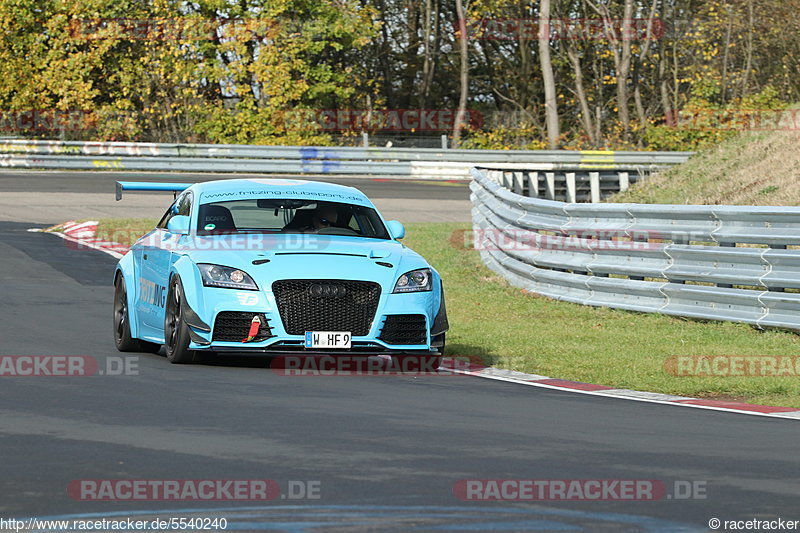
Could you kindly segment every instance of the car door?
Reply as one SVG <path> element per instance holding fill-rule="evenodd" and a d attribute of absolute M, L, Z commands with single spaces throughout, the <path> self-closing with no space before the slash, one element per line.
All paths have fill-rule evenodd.
<path fill-rule="evenodd" d="M 164 313 L 170 269 L 173 259 L 173 250 L 177 245 L 181 236 L 170 232 L 167 228 L 170 219 L 177 215 L 183 215 L 190 216 L 194 196 L 188 190 L 179 196 L 159 223 L 150 237 L 143 245 L 141 251 L 139 286 L 140 294 L 139 303 L 144 325 L 150 335 L 163 338 Z"/>

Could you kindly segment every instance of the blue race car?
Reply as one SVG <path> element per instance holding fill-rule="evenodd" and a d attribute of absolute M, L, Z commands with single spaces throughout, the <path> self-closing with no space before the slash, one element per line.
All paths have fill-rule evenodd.
<path fill-rule="evenodd" d="M 119 262 L 115 271 L 114 330 L 116 345 L 119 351 L 158 351 L 162 344 L 171 363 L 191 363 L 196 352 L 262 352 L 268 354 L 325 354 L 421 356 L 428 365 L 439 366 L 448 327 L 441 276 L 419 255 L 399 242 L 406 232 L 398 221 L 385 222 L 369 199 L 356 188 L 312 181 L 267 179 L 232 179 L 193 184 L 117 182 L 117 200 L 124 190 L 172 191 L 177 197 L 155 228 L 137 241 Z"/>

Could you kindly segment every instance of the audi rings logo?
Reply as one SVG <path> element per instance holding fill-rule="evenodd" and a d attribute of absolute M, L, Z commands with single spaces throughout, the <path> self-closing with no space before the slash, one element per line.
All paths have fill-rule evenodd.
<path fill-rule="evenodd" d="M 319 298 L 340 298 L 345 296 L 347 291 L 345 287 L 340 285 L 324 284 L 314 284 L 309 287 L 309 292 L 311 296 Z"/>

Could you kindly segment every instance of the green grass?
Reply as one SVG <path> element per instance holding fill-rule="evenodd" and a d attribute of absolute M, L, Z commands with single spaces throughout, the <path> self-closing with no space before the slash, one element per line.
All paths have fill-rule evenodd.
<path fill-rule="evenodd" d="M 156 226 L 158 219 L 124 218 L 120 219 L 102 219 L 98 221 L 97 237 L 103 239 L 129 245 Z"/>
<path fill-rule="evenodd" d="M 739 377 L 735 378 L 674 377 L 663 369 L 668 357 L 678 355 L 800 355 L 800 337 L 791 333 L 775 331 L 758 331 L 746 325 L 720 322 L 698 322 L 654 314 L 644 314 L 559 302 L 512 288 L 501 278 L 483 266 L 477 253 L 453 244 L 450 236 L 466 224 L 410 224 L 405 243 L 426 257 L 442 275 L 445 283 L 451 329 L 448 335 L 448 355 L 480 356 L 487 365 L 561 378 L 619 387 L 682 395 L 742 399 L 756 403 L 800 407 L 800 378 Z"/>
<path fill-rule="evenodd" d="M 796 132 L 786 131 L 746 132 L 701 151 L 686 162 L 637 182 L 630 189 L 609 198 L 608 202 L 621 202 L 669 204 L 722 205 L 800 205 L 800 182 L 796 179 L 800 168 L 800 157 Z"/>
<path fill-rule="evenodd" d="M 408 225 L 407 237 L 403 242 L 426 257 L 442 275 L 445 283 L 451 329 L 448 335 L 447 355 L 479 357 L 486 365 L 611 386 L 682 395 L 741 400 L 764 404 L 800 407 L 800 378 L 740 377 L 735 378 L 675 377 L 665 372 L 664 364 L 671 355 L 771 355 L 800 356 L 800 337 L 791 333 L 776 331 L 757 331 L 746 325 L 721 322 L 697 322 L 653 314 L 644 314 L 565 303 L 526 293 L 511 287 L 501 278 L 483 266 L 477 252 L 465 248 L 459 232 L 470 227 L 465 224 L 429 223 Z M 143 234 L 154 226 L 155 220 L 100 220 L 99 235 L 105 237 Z"/>

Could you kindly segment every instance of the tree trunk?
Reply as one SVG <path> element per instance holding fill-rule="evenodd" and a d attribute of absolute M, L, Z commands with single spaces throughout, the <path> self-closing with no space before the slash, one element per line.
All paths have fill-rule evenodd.
<path fill-rule="evenodd" d="M 540 4 L 539 37 L 538 35 L 540 63 L 545 94 L 545 111 L 548 143 L 549 149 L 557 149 L 559 140 L 560 131 L 554 75 L 550 53 L 550 17 L 551 7 L 550 0 L 542 0 Z"/>
<path fill-rule="evenodd" d="M 461 133 L 466 113 L 466 108 L 468 96 L 468 84 L 469 80 L 468 65 L 468 50 L 466 16 L 466 12 L 463 4 L 463 0 L 456 0 L 456 11 L 458 19 L 460 52 L 460 93 L 459 102 L 453 129 L 453 146 L 458 149 L 461 139 Z"/>
<path fill-rule="evenodd" d="M 753 45 L 754 21 L 754 9 L 753 0 L 748 0 L 748 28 L 746 52 L 746 62 L 743 76 L 741 97 L 746 97 L 749 92 L 749 80 L 752 69 Z"/>
<path fill-rule="evenodd" d="M 640 81 L 641 77 L 641 71 L 644 67 L 648 56 L 653 39 L 653 22 L 658 0 L 653 0 L 647 21 L 646 30 L 646 36 L 644 42 L 641 47 L 641 51 L 635 64 L 633 79 L 634 95 L 634 103 L 641 130 L 646 128 L 649 109 L 645 109 L 642 98 Z"/>
<path fill-rule="evenodd" d="M 423 33 L 424 53 L 423 58 L 422 81 L 419 104 L 420 109 L 426 109 L 428 105 L 428 101 L 435 70 L 434 54 L 437 49 L 437 42 L 432 42 L 432 40 L 438 41 L 438 20 L 439 16 L 438 3 L 435 12 L 433 8 L 432 0 L 425 0 L 424 18 L 423 25 Z M 436 38 L 432 38 L 435 30 Z"/>
<path fill-rule="evenodd" d="M 678 117 L 676 108 L 675 110 L 670 102 L 667 74 L 667 65 L 666 50 L 663 48 L 659 63 L 659 85 L 661 102 L 667 126 L 676 126 Z"/>
<path fill-rule="evenodd" d="M 627 83 L 630 72 L 631 58 L 631 30 L 633 10 L 633 0 L 625 0 L 622 30 L 622 41 L 621 52 L 615 56 L 617 69 L 617 97 L 618 115 L 623 131 L 623 137 L 628 141 L 630 134 L 629 97 Z"/>
<path fill-rule="evenodd" d="M 583 75 L 582 68 L 578 51 L 568 44 L 567 53 L 572 64 L 575 78 L 575 92 L 579 101 L 581 112 L 581 120 L 583 127 L 586 132 L 592 146 L 597 147 L 597 139 L 592 121 L 591 112 L 588 103 L 583 82 Z"/>

